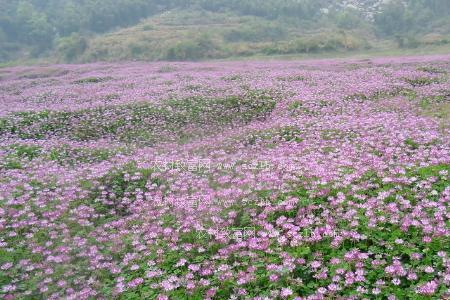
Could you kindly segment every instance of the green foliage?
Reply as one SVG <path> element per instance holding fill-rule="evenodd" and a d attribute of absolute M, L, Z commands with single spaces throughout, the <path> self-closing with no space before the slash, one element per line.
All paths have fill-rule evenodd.
<path fill-rule="evenodd" d="M 261 143 L 265 143 L 269 146 L 274 145 L 280 142 L 296 142 L 298 143 L 303 141 L 303 138 L 301 137 L 302 133 L 299 129 L 293 126 L 283 126 L 283 127 L 259 130 L 253 132 L 240 138 L 240 141 L 245 145 L 253 145 Z"/>
<path fill-rule="evenodd" d="M 288 107 L 288 109 L 292 115 L 297 115 L 301 114 L 308 115 L 314 115 L 317 113 L 312 110 L 304 106 L 302 102 L 296 101 L 297 102 L 292 102 Z"/>
<path fill-rule="evenodd" d="M 57 42 L 57 50 L 64 60 L 70 62 L 74 61 L 77 57 L 81 56 L 87 47 L 87 41 L 84 37 L 77 33 L 72 33 L 70 36 L 58 39 Z"/>
<path fill-rule="evenodd" d="M 61 165 L 75 165 L 81 163 L 91 163 L 103 161 L 107 160 L 119 153 L 127 153 L 127 149 L 101 148 L 74 148 L 67 145 L 63 145 L 58 147 L 51 149 L 47 157 L 49 159 L 57 162 Z"/>
<path fill-rule="evenodd" d="M 113 78 L 111 77 L 87 77 L 89 78 L 85 78 L 74 81 L 74 84 L 86 84 L 95 83 L 99 83 L 111 80 Z"/>
<path fill-rule="evenodd" d="M 404 143 L 405 143 L 405 145 L 409 147 L 409 148 L 413 150 L 417 150 L 420 146 L 420 144 L 419 144 L 413 140 L 411 139 L 406 139 Z"/>
<path fill-rule="evenodd" d="M 40 147 L 35 145 L 19 144 L 14 144 L 7 147 L 5 147 L 6 152 L 6 156 L 4 157 L 4 161 L 0 164 L 0 168 L 9 169 L 22 169 L 23 165 L 26 161 L 30 161 L 37 157 L 39 157 L 42 151 Z"/>
<path fill-rule="evenodd" d="M 276 25 L 261 23 L 255 23 L 253 24 L 245 25 L 235 29 L 231 29 L 230 31 L 226 32 L 224 37 L 226 42 L 240 42 L 244 41 L 251 42 L 272 41 L 276 41 L 281 39 L 285 37 L 287 33 L 285 28 L 281 27 L 280 25 Z"/>
<path fill-rule="evenodd" d="M 418 78 L 412 78 L 414 79 L 409 78 L 405 78 L 405 81 L 412 85 L 413 87 L 417 87 L 430 85 L 434 83 L 438 83 L 440 82 L 439 78 L 420 77 Z"/>
<path fill-rule="evenodd" d="M 405 30 L 407 21 L 405 19 L 406 12 L 406 8 L 403 3 L 392 1 L 390 1 L 383 7 L 382 12 L 378 15 L 376 19 L 376 23 L 380 31 L 387 35 L 391 35 Z"/>
<path fill-rule="evenodd" d="M 298 129 L 294 127 L 290 126 L 286 127 L 283 127 L 280 132 L 280 136 L 283 141 L 296 142 L 300 142 L 304 140 L 300 137 L 300 136 L 302 132 Z"/>
<path fill-rule="evenodd" d="M 410 34 L 405 36 L 400 35 L 396 35 L 395 38 L 395 39 L 397 43 L 400 48 L 415 48 L 419 47 L 420 43 L 420 41 L 413 35 Z"/>
<path fill-rule="evenodd" d="M 447 71 L 444 70 L 433 66 L 425 66 L 423 67 L 419 67 L 418 70 L 421 71 L 433 74 L 447 74 Z"/>
<path fill-rule="evenodd" d="M 419 42 L 414 41 L 415 37 L 421 33 L 434 31 L 435 24 L 447 17 L 450 12 L 450 7 L 447 0 L 411 0 L 407 1 L 391 1 L 387 2 L 382 6 L 381 11 L 375 18 L 375 24 L 380 33 L 389 36 L 396 36 L 400 46 L 413 46 Z"/>
<path fill-rule="evenodd" d="M 295 40 L 270 46 L 264 49 L 265 54 L 283 54 L 306 53 L 315 53 L 327 51 L 350 50 L 354 50 L 368 46 L 367 42 L 363 39 L 350 35 L 344 32 L 339 33 L 332 33 L 315 35 L 296 39 Z"/>
<path fill-rule="evenodd" d="M 194 39 L 185 41 L 179 42 L 175 46 L 168 49 L 166 55 L 166 59 L 171 60 L 196 60 L 202 58 L 207 58 L 211 56 L 211 51 L 213 51 L 216 47 L 213 40 L 207 35 L 202 35 Z"/>
<path fill-rule="evenodd" d="M 27 158 L 31 160 L 39 156 L 41 151 L 39 146 L 29 145 L 24 145 L 12 145 L 11 148 L 13 151 L 14 155 L 15 155 L 21 158 Z"/>
<path fill-rule="evenodd" d="M 347 29 L 352 29 L 356 28 L 364 23 L 363 19 L 357 11 L 353 9 L 347 9 L 343 11 L 336 14 L 336 23 L 339 28 Z"/>
<path fill-rule="evenodd" d="M 20 35 L 18 39 L 28 44 L 32 44 L 35 48 L 34 50 L 37 55 L 50 47 L 52 42 L 54 33 L 53 28 L 46 14 L 38 11 L 34 7 L 31 3 L 24 1 L 20 1 L 18 5 L 17 4 L 16 15 L 18 24 L 17 29 Z"/>

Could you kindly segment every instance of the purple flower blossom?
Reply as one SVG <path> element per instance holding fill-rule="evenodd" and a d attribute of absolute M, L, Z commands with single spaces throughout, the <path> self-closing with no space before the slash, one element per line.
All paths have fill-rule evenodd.
<path fill-rule="evenodd" d="M 292 295 L 293 293 L 291 289 L 289 288 L 282 288 L 280 294 L 281 297 L 283 298 L 287 298 L 287 297 Z"/>
<path fill-rule="evenodd" d="M 438 285 L 435 281 L 431 281 L 420 285 L 417 289 L 417 293 L 422 295 L 426 295 L 430 296 L 434 294 L 436 291 L 438 287 Z"/>
<path fill-rule="evenodd" d="M 254 284 L 262 284 L 272 298 L 293 298 L 295 293 L 289 286 L 306 286 L 313 280 L 316 288 L 298 299 L 310 300 L 354 294 L 354 299 L 387 296 L 393 288 L 434 297 L 450 283 L 449 257 L 443 246 L 448 236 L 450 187 L 447 187 L 450 141 L 443 119 L 436 116 L 450 89 L 447 74 L 422 71 L 428 65 L 450 72 L 450 55 L 429 57 L 371 59 L 367 61 L 351 60 L 247 62 L 227 62 L 173 63 L 173 72 L 159 72 L 167 63 L 92 64 L 53 66 L 66 75 L 28 79 L 22 75 L 28 72 L 44 74 L 49 68 L 40 66 L 1 68 L 0 85 L 0 231 L 0 249 L 15 262 L 3 261 L 0 269 L 9 280 L 0 288 L 6 298 L 87 299 L 117 297 L 131 289 L 151 289 L 162 300 L 175 291 L 208 299 L 218 297 L 223 282 L 231 284 L 231 299 L 250 297 Z M 80 76 L 112 79 L 96 84 L 75 84 Z M 438 82 L 423 86 L 410 84 L 416 80 L 425 84 L 436 76 Z M 113 295 L 105 294 L 108 285 L 113 285 Z"/>

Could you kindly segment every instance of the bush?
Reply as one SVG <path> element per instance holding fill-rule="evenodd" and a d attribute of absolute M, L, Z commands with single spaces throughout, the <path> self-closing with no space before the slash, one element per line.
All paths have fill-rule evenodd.
<path fill-rule="evenodd" d="M 336 17 L 336 24 L 337 24 L 339 28 L 348 29 L 352 29 L 356 28 L 362 24 L 364 22 L 356 10 L 352 9 L 347 9 L 343 11 L 338 13 Z"/>
<path fill-rule="evenodd" d="M 416 48 L 420 46 L 420 43 L 415 36 L 411 35 L 405 36 L 401 36 L 397 35 L 395 38 L 399 48 Z"/>
<path fill-rule="evenodd" d="M 72 83 L 76 84 L 82 84 L 99 83 L 104 82 L 112 79 L 114 78 L 107 76 L 109 77 L 90 77 L 77 80 Z"/>
<path fill-rule="evenodd" d="M 227 42 L 237 42 L 244 41 L 251 42 L 270 41 L 274 41 L 278 40 L 286 35 L 286 31 L 282 28 L 278 26 L 272 25 L 256 24 L 252 24 L 237 29 L 233 29 L 225 33 L 224 37 Z"/>
<path fill-rule="evenodd" d="M 83 54 L 87 47 L 87 42 L 85 38 L 79 34 L 74 33 L 68 37 L 60 38 L 57 42 L 57 50 L 60 56 L 66 61 L 70 62 L 74 61 Z"/>
<path fill-rule="evenodd" d="M 199 47 L 194 41 L 184 41 L 182 42 L 178 42 L 176 46 L 172 47 L 167 50 L 166 58 L 169 60 L 179 60 L 196 59 L 200 58 L 200 57 L 199 53 L 201 49 Z"/>
<path fill-rule="evenodd" d="M 214 56 L 212 52 L 217 49 L 217 47 L 212 39 L 207 35 L 203 35 L 192 40 L 187 40 L 178 42 L 175 46 L 169 48 L 166 53 L 165 58 L 169 60 L 178 60 L 182 61 L 187 60 L 197 60 L 203 58 L 210 58 Z"/>
<path fill-rule="evenodd" d="M 366 41 L 362 39 L 344 32 L 337 34 L 320 34 L 303 38 L 299 38 L 288 43 L 284 43 L 276 45 L 272 45 L 263 49 L 264 53 L 269 55 L 274 54 L 284 54 L 307 53 L 314 53 L 330 51 L 336 51 L 342 49 L 351 50 L 355 50 L 363 47 L 367 47 L 368 45 Z"/>
<path fill-rule="evenodd" d="M 144 53 L 146 49 L 145 49 L 146 47 L 144 45 L 132 43 L 129 45 L 129 49 L 131 53 L 132 57 L 138 57 Z"/>
<path fill-rule="evenodd" d="M 154 29 L 154 26 L 150 24 L 145 24 L 142 28 L 143 31 L 150 31 Z"/>

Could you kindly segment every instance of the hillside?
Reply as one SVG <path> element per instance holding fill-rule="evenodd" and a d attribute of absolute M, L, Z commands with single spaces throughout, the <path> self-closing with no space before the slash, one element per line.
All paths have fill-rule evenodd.
<path fill-rule="evenodd" d="M 226 0 L 107 0 L 103 1 L 89 0 L 82 1 L 62 0 L 0 0 L 0 62 L 38 58 L 58 62 L 76 62 L 100 60 L 142 59 L 149 60 L 185 60 L 245 56 L 259 54 L 287 54 L 344 51 L 377 47 L 382 44 L 392 48 L 415 48 L 427 45 L 450 44 L 450 3 L 446 0 L 319 0 L 252 0 L 246 1 Z"/>
<path fill-rule="evenodd" d="M 254 16 L 240 16 L 230 13 L 216 13 L 204 11 L 169 11 L 144 21 L 135 26 L 93 38 L 88 43 L 85 51 L 78 59 L 82 61 L 142 59 L 146 60 L 193 60 L 209 58 L 223 58 L 233 56 L 248 56 L 258 54 L 281 54 L 318 52 L 336 50 L 352 50 L 370 47 L 369 41 L 370 37 L 365 30 L 339 30 L 328 28 L 313 31 L 301 27 L 275 20 L 269 21 L 263 18 Z"/>

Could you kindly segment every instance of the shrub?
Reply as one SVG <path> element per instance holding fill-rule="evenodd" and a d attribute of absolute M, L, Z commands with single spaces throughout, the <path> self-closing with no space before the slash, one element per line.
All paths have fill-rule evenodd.
<path fill-rule="evenodd" d="M 77 80 L 73 83 L 77 84 L 81 84 L 98 83 L 108 81 L 112 79 L 112 77 L 108 77 L 110 76 L 106 77 L 89 77 Z"/>
<path fill-rule="evenodd" d="M 79 34 L 74 33 L 68 37 L 62 38 L 57 41 L 57 50 L 60 56 L 66 61 L 70 62 L 74 61 L 83 54 L 87 47 L 87 42 L 85 38 Z"/>
<path fill-rule="evenodd" d="M 274 41 L 278 40 L 286 35 L 286 31 L 282 27 L 273 25 L 253 24 L 241 27 L 237 29 L 233 29 L 225 33 L 224 37 L 225 41 L 230 42 L 237 42 L 244 41 L 251 42 L 270 41 Z"/>
<path fill-rule="evenodd" d="M 402 36 L 398 35 L 395 38 L 397 43 L 400 48 L 416 48 L 420 46 L 420 43 L 415 36 L 410 35 L 406 36 Z"/>
<path fill-rule="evenodd" d="M 369 46 L 367 42 L 363 39 L 349 34 L 345 32 L 330 34 L 319 34 L 307 37 L 303 37 L 286 43 L 281 43 L 277 45 L 271 45 L 263 49 L 264 53 L 269 55 L 274 54 L 283 54 L 306 53 L 315 53 L 329 51 L 336 51 L 341 49 L 354 50 Z"/>
<path fill-rule="evenodd" d="M 183 61 L 186 60 L 197 60 L 203 58 L 209 58 L 214 56 L 214 52 L 219 49 L 219 48 L 212 39 L 209 35 L 202 35 L 198 37 L 191 40 L 187 40 L 178 42 L 175 46 L 168 48 L 166 52 L 165 58 L 172 61 L 177 60 Z"/>
<path fill-rule="evenodd" d="M 405 78 L 405 81 L 414 87 L 426 86 L 429 85 L 440 82 L 439 78 L 434 78 L 422 77 L 418 77 L 420 78 L 415 78 L 409 79 L 411 78 Z"/>

